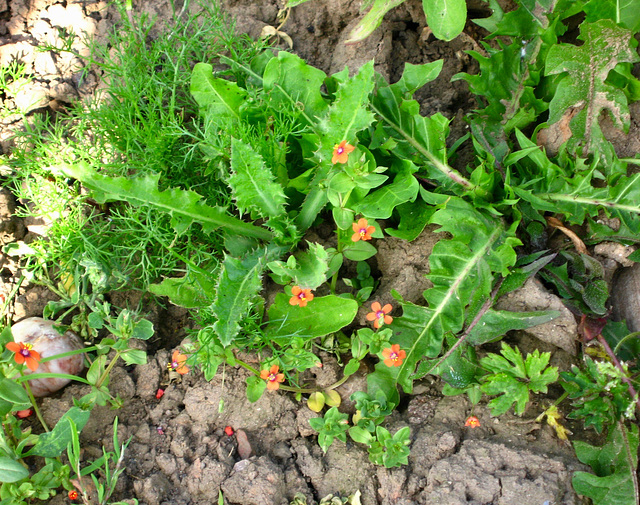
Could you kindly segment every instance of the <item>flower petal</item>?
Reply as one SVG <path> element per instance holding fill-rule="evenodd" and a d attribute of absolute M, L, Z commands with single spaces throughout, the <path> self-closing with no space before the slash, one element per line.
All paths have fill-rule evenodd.
<path fill-rule="evenodd" d="M 16 353 L 20 351 L 22 348 L 23 347 L 19 344 L 15 342 L 9 342 L 6 344 L 6 348 L 12 352 Z"/>

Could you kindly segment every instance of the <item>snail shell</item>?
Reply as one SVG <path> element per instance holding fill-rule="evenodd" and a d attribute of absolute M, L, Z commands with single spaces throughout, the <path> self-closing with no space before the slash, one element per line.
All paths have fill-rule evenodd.
<path fill-rule="evenodd" d="M 42 359 L 59 354 L 83 348 L 83 342 L 75 333 L 68 331 L 61 335 L 54 327 L 55 322 L 32 316 L 17 323 L 10 328 L 15 342 L 20 343 L 28 343 L 33 346 L 33 350 L 38 352 Z M 79 374 L 84 368 L 84 354 L 78 354 L 52 360 L 45 363 L 41 363 L 35 373 L 59 373 L 75 375 Z M 71 380 L 62 378 L 42 378 L 28 381 L 34 396 L 39 397 L 45 396 L 57 391 L 68 384 Z M 27 375 L 33 372 L 25 367 L 23 373 Z"/>
<path fill-rule="evenodd" d="M 636 263 L 631 267 L 621 269 L 614 279 L 611 291 L 611 301 L 614 317 L 616 321 L 625 320 L 630 331 L 635 332 L 640 331 L 640 263 Z"/>

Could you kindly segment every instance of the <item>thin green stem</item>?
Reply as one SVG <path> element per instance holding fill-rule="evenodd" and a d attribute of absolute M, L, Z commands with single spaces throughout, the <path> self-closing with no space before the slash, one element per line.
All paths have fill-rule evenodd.
<path fill-rule="evenodd" d="M 50 431 L 47 424 L 42 416 L 41 412 L 37 405 L 37 403 L 31 389 L 28 381 L 25 381 L 24 386 L 26 390 L 31 402 L 35 413 L 38 419 L 46 432 Z M 24 377 L 23 371 L 21 369 L 20 374 Z"/>
<path fill-rule="evenodd" d="M 112 370 L 121 354 L 122 354 L 121 351 L 116 351 L 116 354 L 107 367 L 96 383 L 94 387 L 100 388 L 109 375 L 110 371 Z"/>

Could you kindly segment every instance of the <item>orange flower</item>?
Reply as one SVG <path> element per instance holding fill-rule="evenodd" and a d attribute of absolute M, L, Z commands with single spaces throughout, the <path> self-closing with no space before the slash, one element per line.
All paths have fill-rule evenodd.
<path fill-rule="evenodd" d="M 267 389 L 275 391 L 279 388 L 280 383 L 284 382 L 284 374 L 279 373 L 279 365 L 274 365 L 268 370 L 265 369 L 260 372 L 260 378 L 267 381 Z"/>
<path fill-rule="evenodd" d="M 348 141 L 344 140 L 339 144 L 334 146 L 332 161 L 333 164 L 339 163 L 343 164 L 348 162 L 348 155 L 356 148 L 346 142 Z"/>
<path fill-rule="evenodd" d="M 10 342 L 5 345 L 7 349 L 14 353 L 14 359 L 17 364 L 21 364 L 26 363 L 27 367 L 32 371 L 34 371 L 38 368 L 41 357 L 38 352 L 33 350 L 33 345 L 31 344 L 18 343 L 14 342 Z"/>
<path fill-rule="evenodd" d="M 79 497 L 78 491 L 72 490 L 68 492 L 68 496 L 71 501 L 74 501 L 78 499 Z"/>
<path fill-rule="evenodd" d="M 367 220 L 363 218 L 360 218 L 357 223 L 353 223 L 352 227 L 354 232 L 355 232 L 352 236 L 351 240 L 355 242 L 360 240 L 367 241 L 372 239 L 371 234 L 375 232 L 375 227 L 371 225 L 370 227 Z"/>
<path fill-rule="evenodd" d="M 378 329 L 384 324 L 390 324 L 393 320 L 393 318 L 387 314 L 392 310 L 392 304 L 387 304 L 382 308 L 380 303 L 376 301 L 372 303 L 371 307 L 372 311 L 366 315 L 367 320 L 374 321 L 374 328 Z"/>
<path fill-rule="evenodd" d="M 466 420 L 465 425 L 463 426 L 473 428 L 480 427 L 481 425 L 479 419 L 475 416 L 469 416 Z"/>
<path fill-rule="evenodd" d="M 189 368 L 186 366 L 187 356 L 183 354 L 181 354 L 179 350 L 175 350 L 172 355 L 171 362 L 168 363 L 168 368 L 170 371 L 174 371 L 179 374 L 183 375 L 189 372 Z"/>
<path fill-rule="evenodd" d="M 384 358 L 384 364 L 389 367 L 397 367 L 401 365 L 403 361 L 406 357 L 406 352 L 400 349 L 400 346 L 397 344 L 392 344 L 391 348 L 387 348 L 383 349 L 382 354 Z"/>
<path fill-rule="evenodd" d="M 292 296 L 288 302 L 292 305 L 298 305 L 301 307 L 305 307 L 309 301 L 312 301 L 314 297 L 310 289 L 304 289 L 297 286 L 292 287 Z"/>

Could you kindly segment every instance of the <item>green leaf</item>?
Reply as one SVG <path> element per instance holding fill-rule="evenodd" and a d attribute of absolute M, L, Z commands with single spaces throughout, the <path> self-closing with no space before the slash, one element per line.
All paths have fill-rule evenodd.
<path fill-rule="evenodd" d="M 127 365 L 132 365 L 136 364 L 141 365 L 147 363 L 147 355 L 144 350 L 136 349 L 130 349 L 120 354 L 121 357 Z"/>
<path fill-rule="evenodd" d="M 462 331 L 465 321 L 465 310 L 468 305 L 475 305 L 489 296 L 492 288 L 493 272 L 499 272 L 503 275 L 507 275 L 509 266 L 515 264 L 516 256 L 513 247 L 520 242 L 512 236 L 514 230 L 504 231 L 501 223 L 480 213 L 470 204 L 459 198 L 451 197 L 443 208 L 434 214 L 432 221 L 442 226 L 438 231 L 449 232 L 454 238 L 437 242 L 429 258 L 430 268 L 429 278 L 434 285 L 424 293 L 429 307 L 421 307 L 408 303 L 403 303 L 403 316 L 395 318 L 391 326 L 398 344 L 408 353 L 399 369 L 398 382 L 407 393 L 412 389 L 412 376 L 418 361 L 425 357 L 436 358 L 441 351 L 444 335 L 448 333 L 456 334 Z"/>
<path fill-rule="evenodd" d="M 413 161 L 418 167 L 426 164 L 429 169 L 429 176 L 443 183 L 447 187 L 461 186 L 466 189 L 475 189 L 474 185 L 447 164 L 446 157 L 447 149 L 446 142 L 449 121 L 445 117 L 438 113 L 426 118 L 420 115 L 420 106 L 417 101 L 405 99 L 402 88 L 389 86 L 379 77 L 377 91 L 372 95 L 371 108 L 382 120 L 382 124 L 378 125 L 376 134 L 383 138 L 391 137 L 398 141 L 393 151 L 395 155 L 402 159 Z M 443 62 L 439 60 L 430 64 L 435 68 L 441 68 Z"/>
<path fill-rule="evenodd" d="M 233 191 L 234 197 L 239 210 L 243 213 L 249 210 L 255 210 L 262 218 L 277 218 L 285 215 L 285 208 L 286 198 L 282 187 L 275 181 L 275 177 L 269 168 L 265 166 L 262 156 L 254 151 L 253 147 L 233 137 L 231 143 L 231 168 L 233 172 L 229 179 L 229 184 Z"/>
<path fill-rule="evenodd" d="M 635 33 L 640 31 L 640 10 L 638 6 L 637 0 L 591 0 L 586 2 L 583 9 L 586 15 L 586 22 L 595 22 L 601 19 L 610 19 L 614 21 L 619 21 L 620 25 Z"/>
<path fill-rule="evenodd" d="M 522 415 L 529 400 L 529 391 L 525 384 L 520 382 L 510 375 L 503 373 L 492 375 L 481 387 L 481 391 L 486 394 L 491 395 L 501 395 L 496 398 L 492 399 L 488 404 L 492 416 L 497 417 L 507 412 L 515 402 L 514 412 L 518 415 Z"/>
<path fill-rule="evenodd" d="M 592 467 L 595 475 L 584 472 L 576 472 L 573 477 L 572 484 L 577 493 L 591 498 L 595 505 L 610 505 L 635 504 L 640 502 L 640 495 L 637 482 L 638 426 L 633 424 L 628 428 L 619 422 L 617 427 L 611 430 L 605 445 L 601 447 L 592 446 L 584 442 L 575 441 L 573 445 L 577 456 L 580 461 Z"/>
<path fill-rule="evenodd" d="M 199 272 L 191 270 L 186 277 L 174 278 L 165 278 L 160 284 L 150 284 L 149 291 L 158 296 L 167 296 L 173 304 L 186 308 L 197 308 L 209 306 L 213 301 L 213 295 L 215 287 L 215 283 L 212 279 L 212 274 Z"/>
<path fill-rule="evenodd" d="M 350 427 L 348 431 L 350 437 L 356 442 L 368 445 L 373 441 L 373 435 L 368 431 L 358 426 Z"/>
<path fill-rule="evenodd" d="M 184 231 L 194 222 L 200 223 L 206 233 L 222 226 L 229 232 L 270 241 L 272 234 L 267 230 L 242 221 L 227 214 L 225 209 L 218 207 L 211 207 L 202 202 L 202 196 L 192 191 L 175 188 L 162 191 L 158 191 L 159 174 L 153 174 L 129 179 L 125 177 L 110 177 L 99 174 L 86 163 L 81 162 L 74 165 L 61 165 L 49 168 L 56 173 L 61 173 L 68 177 L 74 178 L 93 191 L 94 198 L 100 203 L 115 200 L 126 201 L 132 205 L 137 206 L 149 205 L 167 213 L 172 216 L 172 224 L 177 231 Z"/>
<path fill-rule="evenodd" d="M 317 391 L 310 395 L 307 401 L 307 407 L 314 412 L 318 413 L 321 412 L 324 407 L 326 402 L 324 394 L 321 392 Z"/>
<path fill-rule="evenodd" d="M 465 0 L 423 0 L 423 7 L 427 20 L 428 25 L 435 37 L 442 40 L 449 41 L 458 36 L 464 28 L 466 22 L 467 10 Z"/>
<path fill-rule="evenodd" d="M 336 91 L 336 98 L 329 107 L 326 114 L 318 124 L 319 131 L 321 135 L 321 151 L 317 155 L 324 160 L 330 160 L 332 156 L 334 145 L 346 140 L 355 146 L 357 133 L 367 128 L 374 120 L 374 116 L 368 109 L 369 97 L 374 88 L 374 74 L 373 61 L 369 61 L 359 68 L 358 72 L 352 77 L 340 83 Z"/>
<path fill-rule="evenodd" d="M 402 160 L 401 163 L 402 168 L 391 184 L 386 185 L 370 194 L 365 197 L 354 210 L 368 218 L 377 219 L 387 219 L 392 215 L 393 209 L 399 205 L 410 201 L 414 201 L 418 193 L 419 185 L 413 174 L 417 169 L 414 164 L 408 161 Z"/>
<path fill-rule="evenodd" d="M 409 241 L 415 240 L 422 232 L 430 220 L 437 208 L 419 199 L 414 202 L 406 203 L 397 206 L 395 209 L 400 218 L 399 226 L 395 229 L 386 227 L 385 231 L 388 235 Z"/>
<path fill-rule="evenodd" d="M 69 420 L 73 421 L 79 433 L 89 419 L 90 411 L 73 406 L 61 417 L 52 431 L 39 435 L 38 441 L 34 446 L 27 454 L 40 456 L 50 458 L 54 458 L 60 456 L 72 440 L 72 432 Z"/>
<path fill-rule="evenodd" d="M 0 404 L 0 412 L 3 416 L 10 412 L 27 409 L 31 406 L 31 402 L 25 389 L 19 384 L 12 380 L 2 377 L 0 380 L 0 400 L 3 400 Z"/>
<path fill-rule="evenodd" d="M 442 68 L 442 60 L 418 65 L 405 62 L 403 72 L 401 78 L 396 82 L 388 87 L 393 91 L 394 95 L 410 99 L 417 90 L 421 88 L 426 84 L 437 78 Z"/>
<path fill-rule="evenodd" d="M 213 68 L 211 64 L 205 63 L 197 63 L 194 67 L 191 77 L 191 93 L 201 109 L 206 109 L 208 116 L 214 118 L 222 118 L 231 117 L 237 120 L 239 119 L 239 107 L 246 101 L 247 92 L 233 82 L 213 77 Z"/>
<path fill-rule="evenodd" d="M 538 149 L 526 157 L 536 165 L 536 173 L 529 176 L 530 181 L 527 188 L 521 187 L 511 187 L 518 197 L 531 203 L 534 208 L 541 211 L 563 214 L 568 223 L 582 225 L 587 217 L 597 218 L 599 210 L 604 210 L 610 217 L 619 219 L 631 236 L 638 236 L 632 232 L 640 230 L 640 174 L 636 173 L 631 176 L 616 176 L 615 183 L 604 187 L 594 180 L 595 170 L 601 169 L 599 160 L 594 161 L 594 166 L 583 172 L 576 172 L 573 167 L 566 171 L 551 162 L 542 150 Z M 536 145 L 518 130 L 515 130 L 518 141 L 523 149 Z M 616 236 L 615 232 L 609 236 Z"/>
<path fill-rule="evenodd" d="M 364 241 L 359 241 L 354 243 L 350 244 L 344 248 L 343 253 L 344 257 L 353 261 L 363 261 L 372 257 L 377 253 L 377 249 L 373 245 L 368 242 Z"/>
<path fill-rule="evenodd" d="M 324 72 L 309 65 L 298 56 L 281 50 L 277 56 L 268 62 L 263 75 L 263 87 L 277 107 L 277 103 L 282 103 L 288 108 L 294 107 L 299 110 L 302 117 L 308 125 L 315 125 L 317 119 L 327 110 L 327 104 L 323 98 L 320 90 L 326 76 Z"/>
<path fill-rule="evenodd" d="M 404 0 L 374 0 L 372 7 L 362 20 L 358 24 L 349 34 L 348 38 L 345 42 L 345 44 L 354 44 L 362 41 L 371 35 L 371 33 L 379 27 L 385 14 L 392 9 L 406 1 Z"/>
<path fill-rule="evenodd" d="M 287 263 L 280 261 L 271 262 L 267 264 L 268 268 L 285 283 L 293 282 L 293 284 L 304 288 L 313 290 L 326 281 L 329 268 L 328 260 L 329 256 L 328 253 L 322 245 L 315 243 L 308 243 L 308 250 L 299 252 L 294 256 L 290 257 Z"/>
<path fill-rule="evenodd" d="M 594 23 L 582 23 L 579 39 L 585 42 L 581 45 L 558 44 L 551 47 L 546 58 L 546 75 L 552 75 L 566 72 L 566 76 L 559 83 L 549 109 L 549 124 L 557 123 L 572 108 L 580 108 L 569 124 L 574 137 L 571 142 L 584 145 L 584 154 L 599 150 L 599 145 L 607 142 L 599 125 L 599 118 L 602 111 L 608 111 L 617 126 L 627 132 L 630 120 L 626 97 L 623 91 L 605 82 L 611 70 L 620 62 L 634 63 L 640 59 L 637 53 L 630 46 L 631 32 L 616 25 L 613 21 L 605 19 Z"/>
<path fill-rule="evenodd" d="M 353 374 L 358 370 L 360 366 L 360 362 L 358 359 L 352 358 L 351 358 L 345 367 L 343 373 L 344 376 L 349 376 Z"/>
<path fill-rule="evenodd" d="M 494 341 L 503 336 L 509 331 L 516 330 L 523 330 L 538 325 L 546 323 L 560 316 L 560 312 L 551 310 L 547 311 L 525 312 L 497 311 L 499 310 L 489 309 L 481 318 L 474 328 L 470 331 L 466 341 L 471 345 L 479 346 L 485 343 Z"/>
<path fill-rule="evenodd" d="M 352 322 L 357 312 L 358 306 L 357 301 L 332 295 L 321 297 L 316 297 L 304 307 L 290 305 L 288 296 L 280 292 L 276 297 L 275 301 L 268 310 L 269 320 L 266 330 L 267 335 L 276 342 L 287 342 L 293 335 L 306 339 L 310 339 L 322 336 L 338 331 Z"/>
<path fill-rule="evenodd" d="M 254 255 L 243 260 L 227 256 L 221 266 L 220 273 L 216 287 L 216 297 L 211 309 L 217 320 L 212 327 L 220 339 L 221 344 L 225 347 L 229 345 L 240 329 L 240 322 L 246 316 L 254 300 L 262 288 L 261 276 L 263 269 L 263 263 L 260 257 Z"/>
<path fill-rule="evenodd" d="M 266 389 L 266 382 L 259 377 L 255 375 L 251 375 L 246 379 L 247 387 L 246 393 L 248 400 L 252 403 L 258 401 Z"/>
<path fill-rule="evenodd" d="M 550 353 L 540 353 L 537 349 L 524 359 L 519 349 L 510 347 L 503 342 L 501 352 L 502 356 L 491 353 L 481 359 L 480 365 L 493 373 L 484 377 L 480 390 L 484 393 L 491 395 L 500 395 L 488 404 L 494 417 L 503 414 L 515 403 L 514 411 L 518 416 L 523 413 L 529 400 L 529 392 L 546 392 L 549 384 L 558 380 L 558 371 L 556 367 L 547 367 L 550 359 Z"/>
<path fill-rule="evenodd" d="M 326 180 L 333 167 L 331 160 L 334 146 L 345 140 L 350 144 L 356 146 L 356 134 L 369 126 L 375 118 L 368 108 L 369 96 L 373 89 L 373 63 L 369 62 L 361 67 L 356 75 L 351 78 L 340 82 L 335 94 L 336 98 L 317 124 L 317 129 L 319 144 L 314 156 L 320 165 L 315 174 L 308 193 L 297 218 L 297 224 L 300 229 L 305 230 L 311 225 L 327 202 Z M 356 156 L 355 152 L 349 156 Z"/>
<path fill-rule="evenodd" d="M 133 338 L 143 340 L 147 340 L 153 336 L 155 332 L 152 321 L 143 318 L 133 323 L 133 330 L 131 336 Z"/>
<path fill-rule="evenodd" d="M 19 481 L 28 477 L 29 473 L 28 469 L 13 459 L 8 457 L 0 457 L 0 482 L 5 483 L 11 483 Z"/>

